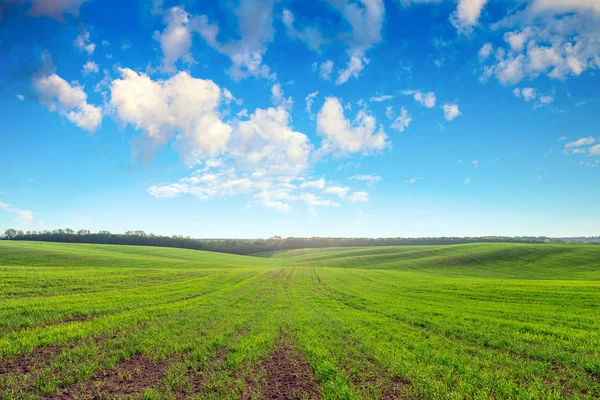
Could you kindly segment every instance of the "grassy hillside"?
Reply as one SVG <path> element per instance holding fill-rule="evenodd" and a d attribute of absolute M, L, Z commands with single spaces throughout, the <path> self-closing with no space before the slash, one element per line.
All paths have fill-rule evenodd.
<path fill-rule="evenodd" d="M 166 248 L 0 241 L 0 398 L 75 398 L 101 395 L 153 398 L 339 398 L 600 398 L 600 245 L 563 245 L 483 244 L 299 250 L 243 256 Z"/>

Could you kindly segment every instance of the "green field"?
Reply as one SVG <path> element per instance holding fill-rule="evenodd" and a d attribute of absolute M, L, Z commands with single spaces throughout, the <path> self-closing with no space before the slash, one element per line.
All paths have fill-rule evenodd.
<path fill-rule="evenodd" d="M 482 244 L 299 250 L 243 256 L 170 248 L 0 241 L 0 398 L 92 398 L 97 397 L 186 398 L 325 398 L 329 399 L 404 398 L 445 399 L 505 399 L 600 398 L 600 245 L 569 245 Z"/>

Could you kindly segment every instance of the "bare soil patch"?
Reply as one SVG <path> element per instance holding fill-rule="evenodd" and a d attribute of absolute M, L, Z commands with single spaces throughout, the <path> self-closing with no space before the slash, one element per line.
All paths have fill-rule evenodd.
<path fill-rule="evenodd" d="M 50 363 L 55 358 L 62 353 L 63 350 L 72 346 L 70 345 L 60 344 L 62 345 L 54 345 L 36 348 L 32 352 L 15 357 L 0 359 L 0 377 L 9 374 L 18 374 L 22 375 L 29 374 L 40 369 L 43 366 Z"/>
<path fill-rule="evenodd" d="M 260 399 L 321 399 L 320 390 L 315 378 L 313 369 L 299 352 L 292 348 L 287 340 L 278 342 L 268 358 L 264 360 L 260 367 L 265 373 L 266 377 L 265 384 L 260 390 Z"/>
<path fill-rule="evenodd" d="M 139 354 L 135 354 L 129 358 L 121 361 L 118 365 L 111 369 L 101 371 L 86 381 L 79 384 L 74 384 L 70 386 L 63 391 L 47 397 L 50 399 L 91 399 L 120 398 L 129 397 L 143 393 L 144 390 L 151 387 L 159 381 L 164 375 L 169 364 L 166 362 L 154 362 Z"/>

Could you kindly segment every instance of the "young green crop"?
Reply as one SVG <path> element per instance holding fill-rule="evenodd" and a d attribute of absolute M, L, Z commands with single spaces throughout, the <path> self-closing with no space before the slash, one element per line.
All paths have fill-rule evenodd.
<path fill-rule="evenodd" d="M 111 390 L 112 397 L 126 394 L 124 386 L 115 386 L 111 376 L 126 380 L 146 363 L 159 373 L 141 380 L 133 397 L 154 398 L 261 398 L 273 382 L 267 361 L 274 354 L 297 354 L 298 369 L 305 363 L 316 383 L 320 397 L 334 399 L 392 398 L 600 398 L 600 245 L 568 245 L 482 244 L 297 250 L 246 256 L 152 247 L 16 242 L 0 241 L 0 398 L 82 397 Z M 315 397 L 315 393 L 304 391 L 298 397 Z M 294 351 L 276 352 L 283 346 Z"/>

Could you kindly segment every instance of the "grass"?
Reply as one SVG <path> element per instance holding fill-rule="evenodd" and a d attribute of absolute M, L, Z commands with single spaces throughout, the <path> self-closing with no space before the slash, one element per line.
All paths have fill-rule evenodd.
<path fill-rule="evenodd" d="M 297 250 L 242 256 L 169 248 L 0 241 L 0 398 L 13 399 L 107 396 L 153 398 L 239 398 L 284 397 L 342 399 L 385 398 L 512 398 L 519 399 L 600 398 L 600 246 L 579 245 L 482 244 Z"/>

